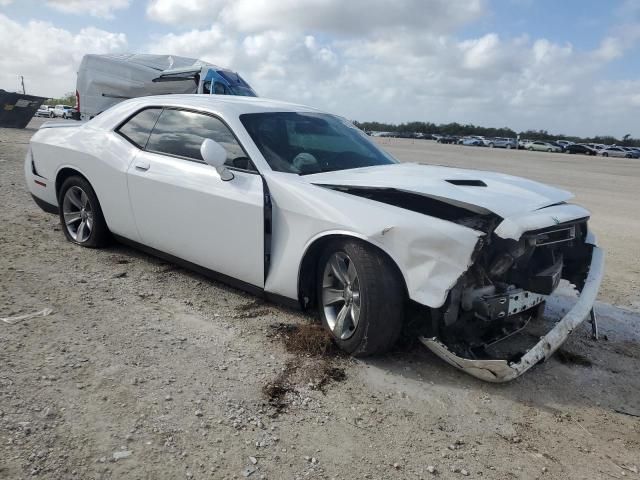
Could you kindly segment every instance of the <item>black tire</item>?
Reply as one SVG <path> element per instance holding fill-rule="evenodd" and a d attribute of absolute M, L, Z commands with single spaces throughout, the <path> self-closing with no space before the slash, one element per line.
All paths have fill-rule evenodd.
<path fill-rule="evenodd" d="M 529 147 L 528 149 L 529 151 L 533 151 L 533 147 Z"/>
<path fill-rule="evenodd" d="M 338 347 L 353 356 L 364 357 L 388 351 L 396 342 L 401 332 L 404 318 L 405 292 L 403 279 L 395 264 L 383 253 L 374 247 L 362 241 L 349 239 L 335 241 L 329 244 L 319 259 L 317 271 L 317 286 L 318 312 L 323 325 L 331 334 Z M 346 254 L 356 270 L 359 287 L 360 310 L 358 324 L 347 339 L 340 339 L 330 328 L 323 303 L 323 280 L 327 264 L 335 253 Z"/>
<path fill-rule="evenodd" d="M 91 185 L 84 177 L 78 176 L 71 176 L 64 181 L 58 193 L 59 216 L 65 237 L 71 242 L 84 247 L 93 248 L 99 248 L 108 244 L 110 240 L 110 233 L 107 226 L 97 197 Z M 86 194 L 89 207 L 86 209 L 92 213 L 92 224 L 88 238 L 80 240 L 74 237 L 71 230 L 74 227 L 67 225 L 65 218 L 65 214 L 64 210 L 65 196 L 69 190 L 76 187 Z"/>
<path fill-rule="evenodd" d="M 602 153 L 603 158 L 604 157 L 608 157 L 609 156 L 608 153 L 604 152 L 605 153 Z"/>

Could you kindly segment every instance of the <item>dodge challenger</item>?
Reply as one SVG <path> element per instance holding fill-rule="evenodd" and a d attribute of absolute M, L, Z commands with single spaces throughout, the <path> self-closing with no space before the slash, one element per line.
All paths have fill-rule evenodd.
<path fill-rule="evenodd" d="M 46 211 L 59 214 L 65 237 L 77 246 L 100 248 L 114 238 L 271 300 L 316 312 L 340 349 L 357 356 L 377 355 L 391 348 L 409 323 L 426 347 L 452 365 L 476 377 L 493 382 L 509 381 L 550 356 L 591 312 L 603 273 L 604 256 L 588 226 L 589 211 L 571 202 L 571 193 L 521 178 L 498 173 L 398 162 L 347 120 L 309 107 L 260 98 L 190 95 L 166 95 L 132 99 L 116 105 L 86 123 L 45 123 L 32 138 L 24 164 L 27 186 L 37 204 Z M 519 351 L 499 354 L 494 347 L 542 318 L 545 299 L 555 291 L 563 279 L 580 292 L 572 308 Z"/>

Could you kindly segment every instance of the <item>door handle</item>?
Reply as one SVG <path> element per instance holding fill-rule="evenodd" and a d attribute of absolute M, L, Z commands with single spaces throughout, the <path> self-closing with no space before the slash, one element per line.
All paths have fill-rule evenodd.
<path fill-rule="evenodd" d="M 151 165 L 147 162 L 140 161 L 136 161 L 134 165 L 136 169 L 141 171 L 145 171 L 149 170 L 150 166 Z"/>

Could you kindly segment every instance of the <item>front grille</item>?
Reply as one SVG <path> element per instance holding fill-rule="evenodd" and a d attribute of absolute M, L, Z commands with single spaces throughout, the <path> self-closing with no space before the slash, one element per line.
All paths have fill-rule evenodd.
<path fill-rule="evenodd" d="M 571 225 L 571 226 L 563 228 L 551 230 L 539 233 L 535 235 L 535 242 L 536 246 L 548 245 L 557 243 L 570 241 L 576 238 L 576 229 L 575 225 Z"/>

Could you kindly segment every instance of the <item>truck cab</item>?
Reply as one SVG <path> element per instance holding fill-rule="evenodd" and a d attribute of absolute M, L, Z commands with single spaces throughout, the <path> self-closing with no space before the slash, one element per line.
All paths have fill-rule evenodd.
<path fill-rule="evenodd" d="M 198 86 L 194 93 L 203 94 L 233 95 L 244 96 L 257 96 L 255 92 L 250 86 L 237 72 L 213 66 L 203 66 L 201 67 L 191 67 L 168 70 L 166 70 L 159 76 L 151 81 L 155 83 L 162 82 L 192 81 Z"/>

